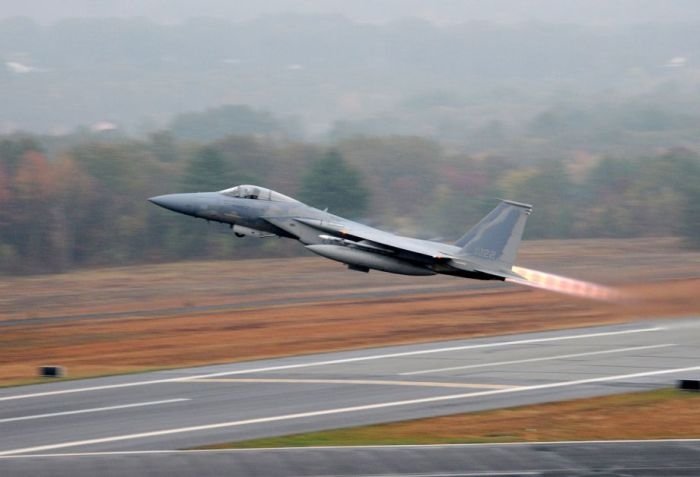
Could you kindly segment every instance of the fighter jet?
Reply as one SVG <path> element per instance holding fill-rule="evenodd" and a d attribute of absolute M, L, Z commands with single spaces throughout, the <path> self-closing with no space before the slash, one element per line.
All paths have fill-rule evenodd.
<path fill-rule="evenodd" d="M 197 218 L 229 224 L 235 237 L 283 237 L 299 241 L 310 251 L 323 257 L 343 263 L 351 270 L 366 272 L 375 270 L 397 274 L 426 276 L 440 274 L 483 280 L 506 281 L 578 295 L 606 299 L 614 291 L 599 286 L 514 266 L 527 218 L 532 212 L 532 205 L 502 199 L 494 209 L 453 244 L 449 244 L 397 235 L 358 223 L 310 206 L 273 190 L 253 185 L 240 185 L 216 192 L 180 193 L 153 197 L 148 201 L 167 209 Z"/>

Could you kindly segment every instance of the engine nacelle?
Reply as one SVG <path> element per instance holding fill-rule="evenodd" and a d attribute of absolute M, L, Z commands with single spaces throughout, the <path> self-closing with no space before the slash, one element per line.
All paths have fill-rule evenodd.
<path fill-rule="evenodd" d="M 305 247 L 315 253 L 324 257 L 344 263 L 354 267 L 368 268 L 396 274 L 409 275 L 434 275 L 435 272 L 427 268 L 409 263 L 396 258 L 351 247 L 341 245 L 323 244 L 309 245 Z"/>
<path fill-rule="evenodd" d="M 260 238 L 271 237 L 276 236 L 270 233 L 235 224 L 231 227 L 233 232 L 237 237 L 242 237 L 247 236 Z"/>

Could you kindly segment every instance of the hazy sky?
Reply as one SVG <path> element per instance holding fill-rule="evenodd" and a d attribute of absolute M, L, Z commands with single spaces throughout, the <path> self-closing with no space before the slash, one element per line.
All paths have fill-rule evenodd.
<path fill-rule="evenodd" d="M 0 18 L 27 16 L 43 23 L 50 23 L 66 17 L 123 16 L 144 16 L 160 22 L 178 22 L 197 16 L 216 17 L 234 21 L 248 20 L 262 15 L 288 12 L 332 14 L 340 14 L 357 21 L 368 22 L 385 22 L 407 17 L 418 17 L 441 23 L 456 23 L 477 20 L 500 22 L 517 22 L 529 20 L 591 24 L 617 24 L 662 21 L 700 21 L 700 0 L 256 0 L 31 0 L 22 2 L 17 0 L 0 0 Z"/>

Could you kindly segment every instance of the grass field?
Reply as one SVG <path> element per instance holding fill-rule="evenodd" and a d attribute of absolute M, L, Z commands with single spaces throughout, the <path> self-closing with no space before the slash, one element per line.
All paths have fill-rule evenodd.
<path fill-rule="evenodd" d="M 261 439 L 205 447 L 214 449 L 275 447 L 428 444 L 528 442 L 594 440 L 696 438 L 700 437 L 700 393 L 686 392 L 670 389 L 659 390 L 519 407 L 378 425 Z"/>
<path fill-rule="evenodd" d="M 0 279 L 0 386 L 35 382 L 36 367 L 43 364 L 65 365 L 73 378 L 364 347 L 583 326 L 700 313 L 700 253 L 683 250 L 675 239 L 647 239 L 643 240 L 589 240 L 524 242 L 519 264 L 530 267 L 618 286 L 637 298 L 623 305 L 588 301 L 512 285 L 447 277 L 406 277 L 373 272 L 366 274 L 348 271 L 339 264 L 315 257 L 290 259 L 195 262 L 91 270 L 59 275 Z"/>

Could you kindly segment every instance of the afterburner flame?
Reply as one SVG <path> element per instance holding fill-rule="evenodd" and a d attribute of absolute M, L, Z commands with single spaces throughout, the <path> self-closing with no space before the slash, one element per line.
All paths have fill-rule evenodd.
<path fill-rule="evenodd" d="M 626 297 L 624 293 L 616 289 L 592 283 L 560 276 L 540 271 L 528 269 L 523 267 L 513 266 L 512 271 L 525 278 L 522 279 L 514 278 L 506 278 L 506 281 L 565 294 L 603 301 L 617 302 L 625 300 Z"/>

